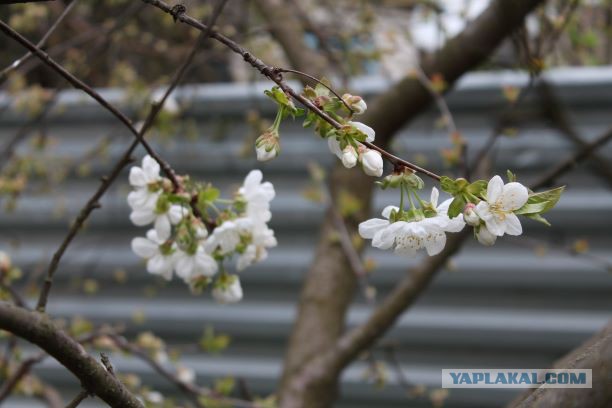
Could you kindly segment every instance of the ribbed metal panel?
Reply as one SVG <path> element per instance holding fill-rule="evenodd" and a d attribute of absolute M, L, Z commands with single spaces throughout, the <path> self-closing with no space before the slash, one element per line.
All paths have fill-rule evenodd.
<path fill-rule="evenodd" d="M 302 198 L 301 191 L 307 184 L 307 162 L 315 160 L 329 167 L 333 162 L 326 145 L 298 124 L 283 124 L 282 156 L 267 165 L 238 157 L 248 130 L 244 120 L 244 109 L 257 109 L 270 115 L 272 106 L 261 93 L 266 85 L 218 85 L 184 87 L 177 97 L 190 103 L 189 116 L 198 123 L 198 138 L 194 142 L 178 134 L 175 140 L 155 143 L 178 172 L 213 181 L 229 192 L 253 166 L 260 168 L 277 189 L 272 223 L 280 242 L 267 261 L 243 273 L 244 302 L 231 306 L 216 305 L 206 296 L 192 296 L 180 281 L 164 285 L 146 273 L 142 263 L 129 251 L 130 238 L 145 231 L 130 226 L 125 198 L 127 173 L 109 193 L 63 258 L 48 309 L 55 316 L 83 315 L 97 322 L 130 322 L 135 312 L 144 312 L 147 321 L 130 332 L 151 329 L 174 346 L 196 341 L 207 324 L 232 336 L 232 345 L 223 356 L 187 355 L 184 363 L 195 368 L 201 384 L 225 375 L 241 375 L 258 395 L 271 392 L 276 385 L 302 279 L 311 259 L 323 208 Z M 536 254 L 531 240 L 502 238 L 494 248 L 485 249 L 470 241 L 410 311 L 404 314 L 386 338 L 398 344 L 398 355 L 409 381 L 434 387 L 439 386 L 442 367 L 543 368 L 590 336 L 611 318 L 612 274 L 589 260 L 551 249 L 545 256 Z M 32 190 L 22 197 L 15 212 L 0 214 L 0 248 L 11 253 L 15 263 L 28 273 L 44 268 L 67 229 L 67 225 L 97 186 L 97 181 L 131 140 L 125 132 L 112 144 L 108 161 L 94 163 L 87 178 L 72 176 L 44 198 Z M 525 237 L 563 244 L 578 238 L 588 238 L 592 254 L 612 262 L 612 195 L 608 186 L 583 166 L 560 180 L 569 187 L 554 211 L 549 214 L 552 229 L 525 221 Z M 527 81 L 521 73 L 471 73 L 449 97 L 450 108 L 473 153 L 484 143 L 503 103 L 502 85 L 520 86 Z M 561 69 L 546 74 L 569 109 L 572 121 L 585 140 L 590 140 L 610 126 L 612 69 Z M 542 121 L 529 120 L 514 138 L 502 138 L 496 148 L 494 170 L 503 175 L 509 167 L 526 183 L 571 153 L 574 145 Z M 102 135 L 117 127 L 113 119 L 78 92 L 68 91 L 60 96 L 61 105 L 46 126 L 56 143 L 47 151 L 50 158 L 72 160 L 93 147 Z M 397 385 L 392 370 L 389 385 L 381 390 L 363 383 L 364 362 L 353 364 L 343 375 L 341 407 L 414 406 L 421 404 L 406 397 L 405 391 Z M 438 113 L 431 110 L 402 131 L 394 145 L 397 152 L 409 159 L 421 154 L 436 171 L 444 172 L 438 151 L 449 144 L 446 134 L 432 125 Z M 379 265 L 371 280 L 383 297 L 416 261 L 373 250 L 366 251 Z M 451 391 L 447 407 L 497 407 L 516 395 L 513 390 Z M 36 371 L 69 396 L 78 392 L 78 382 L 49 358 Z M 113 360 L 119 371 L 140 373 L 150 385 L 172 394 L 174 390 L 138 361 L 114 355 Z M 9 110 L 0 114 L 0 140 L 7 141 L 25 119 Z M 354 87 L 372 98 L 390 85 L 380 78 L 363 78 Z M 78 291 L 77 279 L 93 277 L 101 284 L 97 296 L 87 296 Z M 360 300 L 349 312 L 349 326 L 366 319 L 371 308 Z M 392 193 L 376 193 L 376 212 L 396 200 Z M 112 277 L 117 267 L 127 271 L 127 284 L 119 285 Z M 26 407 L 36 406 L 31 400 L 16 398 L 5 406 Z M 145 287 L 159 287 L 156 298 L 147 297 Z M 608 160 L 612 157 L 612 145 L 598 152 Z M 119 91 L 105 91 L 105 96 L 120 102 Z M 530 97 L 529 110 L 535 112 L 539 102 Z M 222 138 L 212 138 L 222 126 L 225 132 Z M 0 95 L 0 106 L 8 101 L 6 95 Z"/>

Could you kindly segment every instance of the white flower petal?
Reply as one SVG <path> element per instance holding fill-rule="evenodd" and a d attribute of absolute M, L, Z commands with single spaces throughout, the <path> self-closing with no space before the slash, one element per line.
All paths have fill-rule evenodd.
<path fill-rule="evenodd" d="M 376 233 L 387 227 L 390 221 L 381 219 L 373 218 L 375 219 L 370 219 L 359 224 L 359 233 L 362 238 L 367 239 L 372 239 Z"/>
<path fill-rule="evenodd" d="M 155 221 L 154 228 L 159 238 L 163 240 L 167 240 L 171 234 L 171 226 L 169 218 L 166 214 L 161 214 L 156 217 Z"/>
<path fill-rule="evenodd" d="M 135 209 L 130 214 L 130 219 L 132 223 L 138 226 L 144 226 L 152 223 L 155 219 L 155 215 L 153 211 L 149 209 Z"/>
<path fill-rule="evenodd" d="M 142 168 L 144 172 L 147 179 L 147 183 L 151 183 L 160 180 L 160 166 L 151 156 L 147 155 L 143 159 L 142 164 Z"/>
<path fill-rule="evenodd" d="M 130 169 L 129 178 L 129 184 L 135 187 L 146 187 L 147 183 L 147 179 L 144 170 L 139 167 L 133 167 Z"/>
<path fill-rule="evenodd" d="M 391 224 L 377 232 L 372 239 L 372 246 L 380 249 L 385 250 L 391 248 L 394 244 L 398 233 L 402 228 L 405 222 L 400 221 Z"/>
<path fill-rule="evenodd" d="M 399 207 L 390 205 L 390 206 L 385 207 L 382 212 L 382 216 L 388 219 L 393 211 L 394 210 L 397 212 L 399 209 Z"/>
<path fill-rule="evenodd" d="M 501 199 L 502 209 L 507 212 L 517 210 L 523 206 L 527 202 L 528 198 L 528 191 L 526 187 L 519 183 L 515 182 L 507 183 L 503 188 Z"/>
<path fill-rule="evenodd" d="M 139 256 L 143 258 L 148 259 L 159 253 L 159 246 L 154 242 L 148 239 L 140 237 L 135 237 L 131 243 L 131 247 L 134 253 Z"/>
<path fill-rule="evenodd" d="M 151 258 L 147 263 L 147 271 L 153 274 L 160 275 L 166 279 L 166 280 L 170 280 L 172 276 L 173 263 L 171 257 L 167 257 L 159 254 Z"/>
<path fill-rule="evenodd" d="M 505 220 L 505 233 L 511 235 L 517 236 L 522 234 L 522 227 L 519 218 L 513 213 L 507 213 Z"/>
<path fill-rule="evenodd" d="M 488 217 L 490 218 L 485 219 L 486 228 L 493 234 L 497 236 L 503 236 L 506 230 L 506 226 L 505 223 L 495 216 Z"/>
<path fill-rule="evenodd" d="M 340 159 L 342 158 L 342 151 L 340 147 L 340 145 L 336 137 L 335 136 L 331 136 L 327 138 L 329 150 L 334 154 Z"/>
<path fill-rule="evenodd" d="M 178 224 L 187 213 L 187 211 L 183 209 L 183 207 L 179 205 L 172 205 L 169 209 L 167 215 L 169 219 L 170 222 L 174 225 Z"/>
<path fill-rule="evenodd" d="M 491 246 L 495 243 L 497 236 L 488 231 L 488 229 L 484 226 L 480 226 L 479 228 L 478 226 L 478 230 L 476 233 L 477 240 L 483 245 L 487 246 Z"/>
<path fill-rule="evenodd" d="M 360 122 L 350 121 L 349 120 L 348 124 L 351 125 L 366 135 L 366 141 L 369 142 L 373 142 L 375 139 L 375 131 L 370 127 Z"/>
<path fill-rule="evenodd" d="M 446 242 L 446 236 L 443 232 L 439 231 L 429 231 L 427 235 L 424 240 L 424 245 L 429 256 L 433 256 L 438 254 L 444 249 Z"/>
<path fill-rule="evenodd" d="M 502 178 L 498 174 L 489 181 L 487 189 L 487 202 L 491 204 L 495 203 L 500 197 L 502 193 L 504 185 Z"/>
<path fill-rule="evenodd" d="M 438 201 L 439 197 L 439 192 L 437 188 L 435 187 L 433 187 L 431 193 L 430 202 L 435 209 L 437 206 Z"/>

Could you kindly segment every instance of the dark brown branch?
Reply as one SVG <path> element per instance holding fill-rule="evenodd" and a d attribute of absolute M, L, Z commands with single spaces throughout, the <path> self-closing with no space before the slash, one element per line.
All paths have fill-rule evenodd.
<path fill-rule="evenodd" d="M 93 393 L 112 407 L 135 408 L 142 408 L 142 403 L 133 395 L 95 359 L 85 352 L 84 348 L 70 336 L 56 326 L 49 317 L 41 313 L 28 311 L 5 302 L 0 302 L 0 328 L 8 331 L 36 345 L 53 357 L 75 375 L 89 392 Z"/>

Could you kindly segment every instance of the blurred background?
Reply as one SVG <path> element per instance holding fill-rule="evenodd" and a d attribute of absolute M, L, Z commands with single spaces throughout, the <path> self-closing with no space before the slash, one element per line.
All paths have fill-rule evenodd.
<path fill-rule="evenodd" d="M 271 87 L 238 57 L 209 41 L 182 85 L 156 123 L 150 140 L 179 174 L 214 183 L 229 195 L 252 168 L 259 168 L 276 189 L 271 225 L 280 243 L 267 260 L 241 274 L 245 300 L 233 306 L 217 305 L 206 295 L 192 295 L 183 283 L 163 281 L 147 273 L 143 262 L 130 250 L 130 240 L 145 232 L 129 223 L 127 171 L 106 195 L 62 260 L 49 303 L 49 314 L 63 318 L 72 334 L 82 334 L 101 324 L 121 325 L 126 337 L 152 352 L 162 364 L 195 373 L 197 382 L 234 395 L 270 395 L 277 386 L 304 274 L 311 263 L 325 206 L 313 174 L 327 173 L 335 162 L 325 143 L 296 121 L 282 123 L 282 154 L 272 162 L 260 163 L 254 157 L 253 140 L 274 120 L 274 105 L 262 92 Z M 556 183 L 568 186 L 557 207 L 546 216 L 553 227 L 526 221 L 522 237 L 505 237 L 485 250 L 473 239 L 447 263 L 428 290 L 379 343 L 343 373 L 338 407 L 404 407 L 408 406 L 499 407 L 518 396 L 517 390 L 439 390 L 441 368 L 545 368 L 606 325 L 612 305 L 612 146 L 606 146 Z M 509 168 L 527 185 L 609 129 L 612 107 L 612 51 L 609 26 L 612 4 L 606 1 L 550 1 L 530 17 L 522 31 L 504 43 L 483 67 L 464 76 L 445 97 L 454 123 L 466 143 L 471 161 L 486 144 L 495 143 L 480 165 L 486 174 L 503 176 Z M 11 258 L 11 285 L 33 301 L 49 261 L 78 212 L 133 138 L 104 110 L 33 59 L 2 78 L 0 102 L 0 250 Z M 352 2 L 294 1 L 292 7 L 305 25 L 306 41 L 313 50 L 338 61 L 328 76 L 341 88 L 372 101 L 410 73 L 487 7 L 489 1 L 388 1 Z M 166 84 L 171 73 L 189 51 L 197 34 L 142 2 L 118 1 L 80 2 L 48 41 L 47 49 L 70 70 L 136 119 L 142 118 L 153 91 Z M 457 172 L 458 151 L 447 118 L 434 106 L 404 128 L 392 142 L 393 153 L 445 175 Z M 291 66 L 254 1 L 229 0 L 217 26 L 271 65 Z M 368 272 L 348 316 L 349 327 L 365 320 L 372 308 L 420 259 L 410 259 L 367 248 L 363 256 Z M 50 357 L 38 364 L 3 407 L 33 407 L 39 379 L 55 388 L 67 399 L 79 392 L 80 384 Z M 66 6 L 60 2 L 0 7 L 0 18 L 32 39 L 39 39 Z M 178 397 L 176 389 L 136 358 L 114 354 L 113 365 L 135 383 L 171 398 Z M 5 37 L 0 37 L 0 66 L 9 66 L 24 51 Z M 348 193 L 339 195 L 339 207 L 346 218 L 364 206 Z M 212 4 L 193 0 L 185 3 L 191 16 L 202 19 L 211 13 Z M 375 191 L 372 215 L 396 199 L 391 192 Z M 27 356 L 34 348 L 21 341 L 16 350 Z M 433 78 L 429 82 L 444 91 L 444 78 Z M 0 344 L 10 345 L 9 335 L 1 333 Z M 81 406 L 100 406 L 94 400 Z"/>

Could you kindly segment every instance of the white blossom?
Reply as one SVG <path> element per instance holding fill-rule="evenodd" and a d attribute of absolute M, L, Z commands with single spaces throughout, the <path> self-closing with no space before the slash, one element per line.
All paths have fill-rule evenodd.
<path fill-rule="evenodd" d="M 183 217 L 185 210 L 179 205 L 168 205 L 166 211 L 160 211 L 157 204 L 153 205 L 147 205 L 133 209 L 130 215 L 130 219 L 136 226 L 145 226 L 154 223 L 154 228 L 160 238 L 165 240 L 169 238 L 171 233 L 171 225 L 176 225 Z"/>
<path fill-rule="evenodd" d="M 217 263 L 213 257 L 206 253 L 202 246 L 198 246 L 194 254 L 190 254 L 181 250 L 177 250 L 175 257 L 175 270 L 178 276 L 188 283 L 191 278 L 198 276 L 212 277 L 217 273 L 218 267 Z"/>
<path fill-rule="evenodd" d="M 375 139 L 375 131 L 370 127 L 360 122 L 350 121 L 346 123 L 354 127 L 366 135 L 366 141 L 369 142 L 373 142 Z"/>
<path fill-rule="evenodd" d="M 519 183 L 515 182 L 504 184 L 501 176 L 495 176 L 489 181 L 486 195 L 486 199 L 477 204 L 475 211 L 478 216 L 485 222 L 486 228 L 490 233 L 496 236 L 503 236 L 504 234 L 515 235 L 520 235 L 522 232 L 522 227 L 520 221 L 514 212 L 523 206 L 528 201 L 528 191 L 526 187 Z"/>
<path fill-rule="evenodd" d="M 212 295 L 214 299 L 221 303 L 235 303 L 240 301 L 243 297 L 243 293 L 239 278 L 235 275 L 227 275 L 217 283 L 216 287 L 212 290 Z"/>
<path fill-rule="evenodd" d="M 264 224 L 255 224 L 251 232 L 251 243 L 246 248 L 243 253 L 240 254 L 237 260 L 237 270 L 240 271 L 253 264 L 262 261 L 266 259 L 268 254 L 267 249 L 277 246 L 277 241 L 274 235 L 274 231 L 270 229 Z"/>
<path fill-rule="evenodd" d="M 383 160 L 381 154 L 377 151 L 368 148 L 365 152 L 360 155 L 360 158 L 364 172 L 369 176 L 380 177 L 383 172 Z"/>
<path fill-rule="evenodd" d="M 207 253 L 211 253 L 218 250 L 221 255 L 226 255 L 234 252 L 241 241 L 241 236 L 249 234 L 253 226 L 253 220 L 243 217 L 237 219 L 225 221 L 221 225 L 216 227 L 206 241 L 204 247 Z"/>
<path fill-rule="evenodd" d="M 267 222 L 271 219 L 270 202 L 275 196 L 274 186 L 269 182 L 262 183 L 263 175 L 260 170 L 252 170 L 246 177 L 244 181 L 243 186 L 239 189 L 239 193 L 244 197 L 247 203 L 246 213 L 247 217 L 251 218 L 254 222 Z"/>
<path fill-rule="evenodd" d="M 446 241 L 446 236 L 443 229 L 449 222 L 442 217 L 437 216 L 416 221 L 397 221 L 392 223 L 388 220 L 392 211 L 399 208 L 392 206 L 388 206 L 383 210 L 382 215 L 387 219 L 380 219 L 374 218 L 361 223 L 359 226 L 359 232 L 362 237 L 366 239 L 372 239 L 372 246 L 381 249 L 386 250 L 394 247 L 396 253 L 414 256 L 418 250 L 425 248 L 429 256 L 437 255 L 444 248 Z"/>
<path fill-rule="evenodd" d="M 147 238 L 137 237 L 132 240 L 131 245 L 133 252 L 139 256 L 147 260 L 147 271 L 150 273 L 161 276 L 168 280 L 172 279 L 172 271 L 174 267 L 174 261 L 173 246 L 165 250 L 162 248 L 166 240 L 160 238 L 155 230 L 149 230 L 146 235 Z"/>
<path fill-rule="evenodd" d="M 443 202 L 438 206 L 439 192 L 437 188 L 433 186 L 430 198 L 430 202 L 432 206 L 436 211 L 438 217 L 440 217 L 442 229 L 447 232 L 459 232 L 465 227 L 465 223 L 461 215 L 455 217 L 451 219 L 448 215 L 448 211 L 449 207 L 453 200 L 453 198 L 449 198 Z"/>
<path fill-rule="evenodd" d="M 129 178 L 130 185 L 135 188 L 128 196 L 128 203 L 133 209 L 142 207 L 151 206 L 155 204 L 159 195 L 156 186 L 162 179 L 160 175 L 160 166 L 151 156 L 147 155 L 142 159 L 142 167 L 135 166 L 130 169 Z"/>

